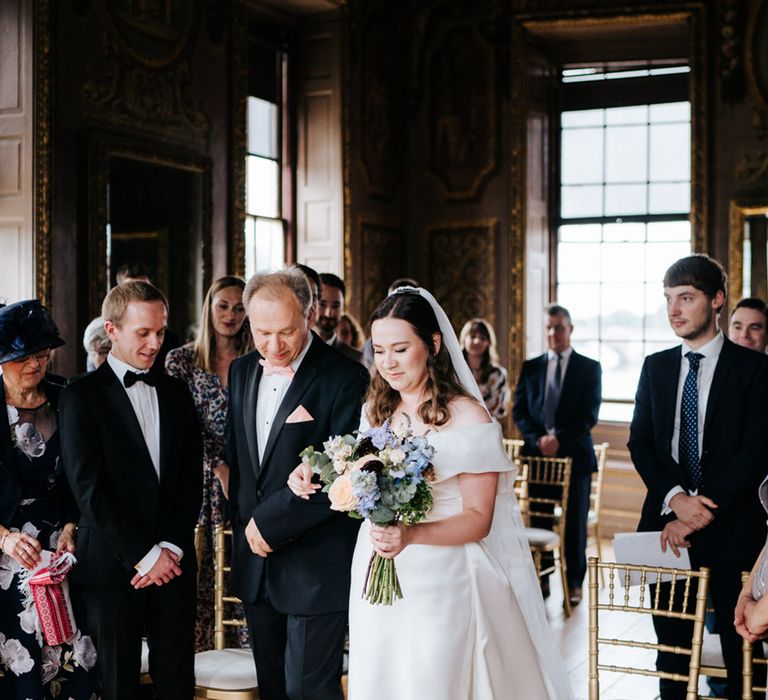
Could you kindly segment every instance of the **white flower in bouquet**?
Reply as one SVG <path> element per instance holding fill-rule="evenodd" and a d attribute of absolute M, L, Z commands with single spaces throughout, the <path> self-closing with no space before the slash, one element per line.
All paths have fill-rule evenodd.
<path fill-rule="evenodd" d="M 86 670 L 90 670 L 95 665 L 97 658 L 97 653 L 90 637 L 82 634 L 78 631 L 76 636 L 72 643 L 74 652 L 73 659 L 79 666 Z"/>
<path fill-rule="evenodd" d="M 55 678 L 61 666 L 61 647 L 57 646 L 49 646 L 47 645 L 42 647 L 41 658 L 42 664 L 41 671 L 43 685 L 46 684 Z"/>

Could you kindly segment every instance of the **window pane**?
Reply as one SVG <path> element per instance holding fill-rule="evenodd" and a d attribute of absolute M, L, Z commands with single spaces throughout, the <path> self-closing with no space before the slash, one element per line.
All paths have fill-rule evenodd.
<path fill-rule="evenodd" d="M 566 130 L 562 131 L 562 147 L 561 180 L 563 184 L 576 184 L 601 183 L 603 178 L 603 128 L 587 129 Z"/>
<path fill-rule="evenodd" d="M 674 213 L 688 213 L 690 210 L 690 183 L 677 184 L 667 183 L 651 183 L 649 193 L 649 212 L 653 214 Z"/>
<path fill-rule="evenodd" d="M 650 105 L 650 120 L 653 122 L 666 122 L 677 121 L 690 122 L 690 102 L 686 101 L 685 102 L 667 103 Z"/>
<path fill-rule="evenodd" d="M 648 224 L 648 241 L 684 241 L 689 242 L 691 237 L 690 230 L 690 221 L 669 221 L 667 222 L 656 222 Z"/>
<path fill-rule="evenodd" d="M 610 183 L 647 182 L 647 128 L 643 126 L 623 126 L 606 128 L 606 171 L 605 182 Z"/>
<path fill-rule="evenodd" d="M 279 164 L 275 161 L 255 156 L 248 156 L 246 163 L 246 213 L 253 215 L 275 218 L 280 215 L 279 200 Z"/>
<path fill-rule="evenodd" d="M 562 242 L 599 242 L 601 239 L 601 226 L 598 224 L 584 224 L 582 225 L 564 225 L 559 228 L 559 240 Z"/>
<path fill-rule="evenodd" d="M 279 159 L 278 138 L 278 106 L 260 98 L 249 96 L 247 106 L 248 113 L 247 118 L 248 148 L 249 153 L 274 159 Z"/>
<path fill-rule="evenodd" d="M 690 127 L 688 123 L 683 124 L 671 124 L 651 125 L 650 130 L 650 181 L 661 181 L 690 180 Z"/>
<path fill-rule="evenodd" d="M 690 242 L 655 242 L 653 243 L 648 243 L 645 248 L 645 280 L 649 283 L 657 283 L 659 286 L 659 294 L 661 294 L 661 284 L 665 273 L 669 266 L 677 260 L 690 254 Z M 641 264 L 639 259 L 636 264 Z"/>
<path fill-rule="evenodd" d="M 646 223 L 621 223 L 619 224 L 606 224 L 603 228 L 603 234 L 605 242 L 641 242 L 645 240 L 646 230 Z"/>
<path fill-rule="evenodd" d="M 640 185 L 607 185 L 605 188 L 605 215 L 620 215 L 643 214 L 647 212 L 647 205 L 646 201 L 647 193 L 647 185 L 644 184 Z"/>
<path fill-rule="evenodd" d="M 647 124 L 648 120 L 648 105 L 633 106 L 617 108 L 612 108 L 606 109 L 606 124 L 610 125 L 615 124 Z"/>
<path fill-rule="evenodd" d="M 588 126 L 602 126 L 604 118 L 604 109 L 595 109 L 593 110 L 582 110 L 563 112 L 561 115 L 561 128 Z"/>
<path fill-rule="evenodd" d="M 639 282 L 644 281 L 643 255 L 644 247 L 643 243 L 607 243 L 602 246 L 601 255 L 602 259 L 599 271 L 601 282 L 613 281 L 618 282 Z"/>
<path fill-rule="evenodd" d="M 636 342 L 609 341 L 601 343 L 601 352 L 600 359 L 603 371 L 602 384 L 602 393 L 604 397 L 615 399 L 634 399 L 643 359 L 643 344 Z"/>
<path fill-rule="evenodd" d="M 647 284 L 645 291 L 645 332 L 647 341 L 674 344 L 675 337 L 669 325 L 666 309 L 666 303 L 661 282 Z"/>
<path fill-rule="evenodd" d="M 618 403 L 607 401 L 603 401 L 600 408 L 599 417 L 599 421 L 631 422 L 634 410 L 634 404 Z"/>
<path fill-rule="evenodd" d="M 643 333 L 643 316 L 644 286 L 641 282 L 636 284 L 603 284 L 601 292 L 601 339 L 628 340 L 642 341 Z"/>
<path fill-rule="evenodd" d="M 601 216 L 603 212 L 602 202 L 603 190 L 601 186 L 590 186 L 565 186 L 561 188 L 561 216 L 564 218 L 575 218 L 593 216 Z"/>
<path fill-rule="evenodd" d="M 245 223 L 245 256 L 246 278 L 257 272 L 266 271 L 272 271 L 282 268 L 285 263 L 284 236 L 283 224 L 281 220 L 257 218 L 248 216 Z"/>
<path fill-rule="evenodd" d="M 595 281 L 600 265 L 600 244 L 568 243 L 562 243 L 558 246 L 557 265 L 557 276 L 558 282 L 568 282 Z"/>
<path fill-rule="evenodd" d="M 579 342 L 580 346 L 586 340 L 597 340 L 599 336 L 600 285 L 595 283 L 589 284 L 558 284 L 557 291 L 557 298 L 559 303 L 569 310 L 574 328 L 573 338 L 575 342 Z M 593 357 L 597 357 L 597 353 Z"/>

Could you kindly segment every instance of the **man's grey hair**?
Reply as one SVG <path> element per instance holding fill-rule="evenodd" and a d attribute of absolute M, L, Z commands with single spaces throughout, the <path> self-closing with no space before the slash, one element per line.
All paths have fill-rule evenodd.
<path fill-rule="evenodd" d="M 547 315 L 551 317 L 553 316 L 562 315 L 571 326 L 572 322 L 570 312 L 564 307 L 558 304 L 550 304 L 545 310 Z"/>
<path fill-rule="evenodd" d="M 111 342 L 106 331 L 103 318 L 100 316 L 95 318 L 89 323 L 84 332 L 83 339 L 83 347 L 87 353 L 93 352 L 104 346 L 111 346 Z"/>
<path fill-rule="evenodd" d="M 261 293 L 271 299 L 278 299 L 289 293 L 295 298 L 305 317 L 309 312 L 313 303 L 312 292 L 307 278 L 303 272 L 296 268 L 288 268 L 277 272 L 267 273 L 258 273 L 252 276 L 246 284 L 243 295 L 244 304 L 247 308 L 254 295 Z"/>

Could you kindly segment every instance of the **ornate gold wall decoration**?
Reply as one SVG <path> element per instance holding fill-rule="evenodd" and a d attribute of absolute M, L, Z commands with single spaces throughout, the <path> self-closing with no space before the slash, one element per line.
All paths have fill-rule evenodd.
<path fill-rule="evenodd" d="M 479 196 L 482 187 L 497 165 L 497 96 L 495 51 L 473 25 L 456 26 L 447 32 L 429 58 L 429 82 L 430 166 L 444 197 L 451 200 L 471 199 Z"/>
<path fill-rule="evenodd" d="M 458 333 L 463 324 L 472 317 L 485 317 L 493 326 L 495 321 L 496 263 L 494 254 L 498 223 L 497 219 L 484 219 L 475 221 L 455 222 L 429 229 L 427 234 L 429 257 L 429 288 L 444 308 Z"/>
<path fill-rule="evenodd" d="M 401 274 L 403 262 L 401 224 L 376 218 L 361 218 L 357 226 L 360 245 L 360 255 L 359 262 L 362 276 L 361 287 L 362 292 L 361 305 L 361 321 L 365 329 L 370 315 L 386 296 L 390 283 Z"/>
<path fill-rule="evenodd" d="M 230 242 L 229 259 L 229 269 L 234 274 L 245 275 L 245 247 L 244 242 L 246 179 L 245 167 L 247 151 L 246 110 L 248 86 L 248 76 L 247 13 L 240 2 L 235 2 L 230 13 L 230 61 L 231 69 L 230 80 L 232 100 L 230 125 L 231 135 L 230 160 L 231 186 L 230 195 L 230 213 L 231 227 L 228 238 Z"/>
<path fill-rule="evenodd" d="M 37 0 L 34 9 L 34 113 L 35 147 L 34 151 L 35 213 L 35 294 L 45 306 L 51 306 L 51 153 L 51 98 L 52 86 L 51 35 L 52 29 L 50 0 Z"/>
<path fill-rule="evenodd" d="M 745 65 L 748 83 L 753 99 L 761 110 L 768 111 L 768 2 L 753 2 L 749 4 L 751 9 L 746 31 L 745 54 Z"/>

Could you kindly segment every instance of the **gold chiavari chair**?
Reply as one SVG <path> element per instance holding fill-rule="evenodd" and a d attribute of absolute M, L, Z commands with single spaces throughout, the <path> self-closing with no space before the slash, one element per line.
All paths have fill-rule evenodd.
<path fill-rule="evenodd" d="M 225 648 L 225 628 L 230 627 L 243 627 L 247 623 L 241 618 L 226 618 L 226 606 L 240 602 L 238 598 L 228 595 L 226 591 L 226 581 L 230 568 L 227 563 L 226 548 L 227 538 L 231 538 L 231 530 L 225 530 L 221 524 L 214 527 L 214 559 L 215 563 L 214 608 L 214 649 L 197 653 L 195 657 L 195 674 L 196 680 L 195 699 L 220 700 L 258 700 L 259 694 L 255 668 L 251 649 Z"/>
<path fill-rule="evenodd" d="M 521 472 L 525 473 L 525 485 L 526 491 L 524 508 L 520 507 L 527 521 L 535 527 L 526 527 L 526 534 L 538 577 L 560 572 L 564 595 L 563 605 L 565 616 L 569 617 L 571 612 L 564 554 L 565 526 L 572 459 L 568 458 L 529 456 L 520 456 L 519 461 Z M 543 569 L 541 556 L 545 553 L 553 553 L 553 564 Z M 552 527 L 534 526 L 542 523 Z"/>
<path fill-rule="evenodd" d="M 592 556 L 588 563 L 589 599 L 589 700 L 599 700 L 599 673 L 606 672 L 662 678 L 686 683 L 686 700 L 697 700 L 709 578 L 709 569 L 703 568 L 698 571 L 658 567 L 600 562 Z M 692 621 L 691 647 L 672 647 L 657 643 L 621 638 L 600 637 L 600 626 L 607 614 L 624 615 L 635 613 Z M 600 662 L 601 646 L 661 651 L 690 657 L 686 675 L 635 666 L 606 664 Z M 598 591 L 598 573 L 601 568 L 607 573 L 608 581 L 607 600 L 600 603 Z M 669 586 L 657 586 L 652 592 L 650 585 L 660 580 L 669 581 Z M 639 586 L 632 585 L 631 577 L 639 578 Z M 626 655 L 622 654 L 622 662 L 626 664 Z"/>
<path fill-rule="evenodd" d="M 602 547 L 600 523 L 600 510 L 607 450 L 609 446 L 609 442 L 604 442 L 593 446 L 597 462 L 597 471 L 592 474 L 590 497 L 590 504 L 587 523 L 588 533 L 594 535 L 598 559 L 602 561 Z M 600 569 L 601 586 L 604 586 L 604 573 Z"/>
<path fill-rule="evenodd" d="M 761 699 L 765 697 L 768 692 L 766 685 L 759 685 L 754 673 L 756 666 L 761 666 L 766 669 L 765 673 L 760 675 L 763 677 L 768 673 L 768 659 L 764 658 L 754 658 L 753 644 L 744 639 L 742 642 L 742 673 L 743 683 L 742 700 L 754 700 L 756 697 Z M 702 673 L 706 675 L 713 675 L 711 666 L 706 668 L 706 670 L 702 664 Z M 751 573 L 742 571 L 742 582 L 746 581 Z M 719 658 L 720 665 L 723 665 L 721 652 Z M 717 649 L 720 653 L 719 638 L 718 640 Z M 725 674 L 715 677 L 726 677 Z M 764 643 L 763 650 L 766 650 Z"/>
<path fill-rule="evenodd" d="M 510 460 L 516 463 L 518 469 L 515 480 L 514 490 L 522 516 L 527 525 L 527 475 L 528 469 L 526 463 L 521 464 L 519 458 L 521 448 L 524 446 L 524 441 L 519 439 L 503 439 L 503 443 L 505 451 Z"/>
<path fill-rule="evenodd" d="M 507 456 L 514 462 L 519 458 L 521 449 L 525 445 L 524 440 L 519 439 L 503 438 L 503 443 Z"/>

